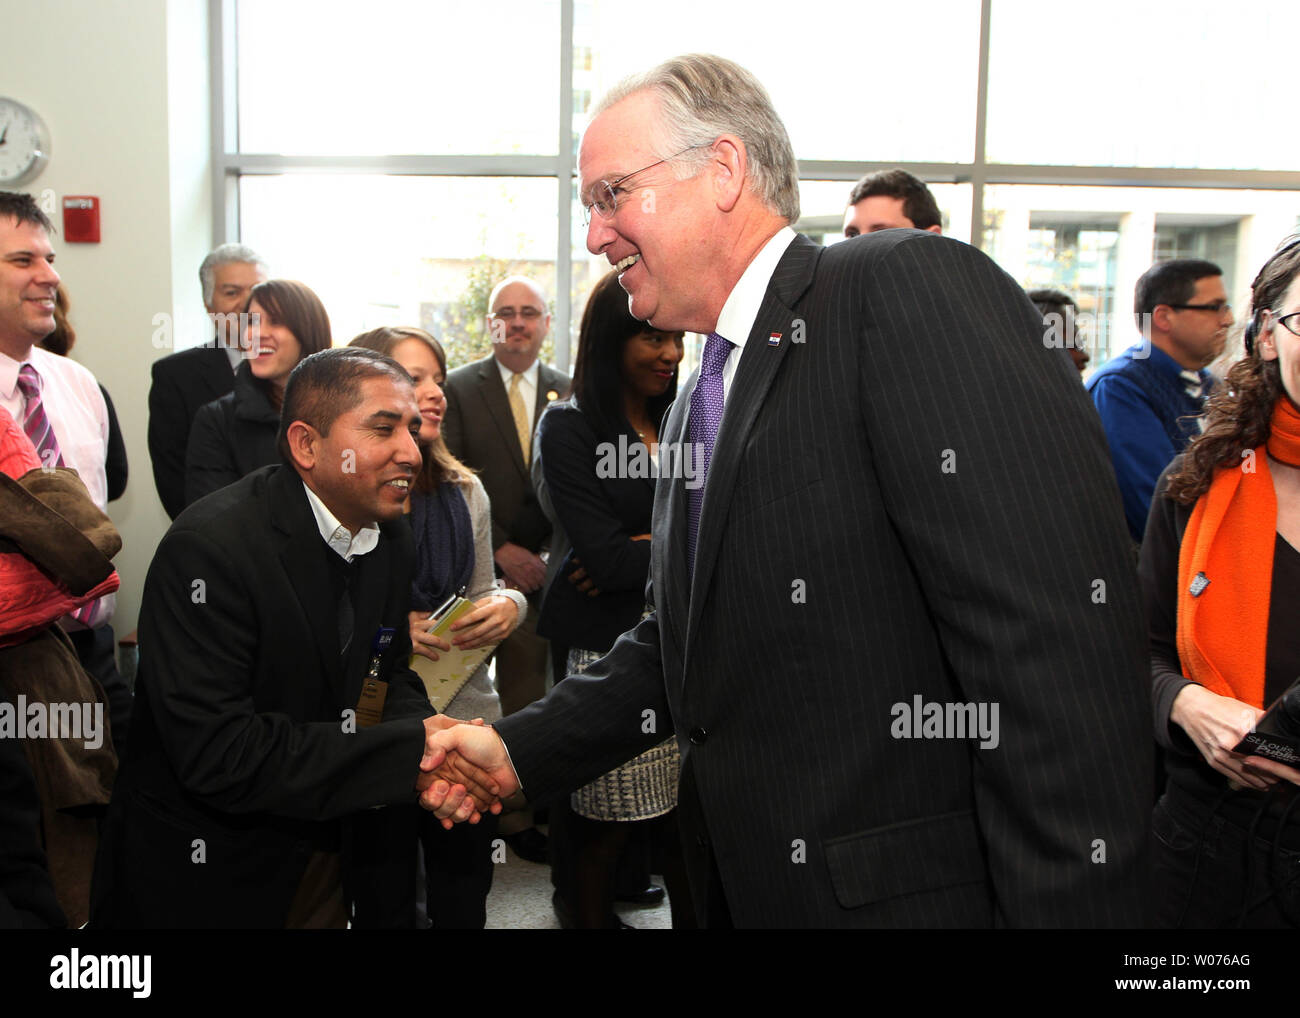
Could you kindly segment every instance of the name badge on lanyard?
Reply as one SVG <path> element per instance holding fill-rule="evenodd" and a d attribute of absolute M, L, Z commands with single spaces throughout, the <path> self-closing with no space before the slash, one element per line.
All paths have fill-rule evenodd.
<path fill-rule="evenodd" d="M 387 651 L 395 635 L 395 629 L 391 627 L 379 627 L 372 641 L 372 654 L 356 710 L 357 726 L 363 728 L 372 726 L 381 722 L 388 683 L 379 679 L 382 655 Z"/>

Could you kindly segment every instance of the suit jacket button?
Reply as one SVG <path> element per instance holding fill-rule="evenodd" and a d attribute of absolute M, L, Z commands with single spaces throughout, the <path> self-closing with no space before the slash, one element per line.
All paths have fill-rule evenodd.
<path fill-rule="evenodd" d="M 708 735 L 707 731 L 701 727 L 696 727 L 691 729 L 688 736 L 691 744 L 697 746 L 702 745 L 707 741 Z"/>

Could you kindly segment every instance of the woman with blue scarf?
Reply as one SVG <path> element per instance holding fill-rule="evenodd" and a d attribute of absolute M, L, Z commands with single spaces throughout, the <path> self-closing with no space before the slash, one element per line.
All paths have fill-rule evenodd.
<path fill-rule="evenodd" d="M 433 660 L 453 647 L 471 649 L 500 641 L 522 622 L 527 606 L 522 592 L 496 586 L 491 543 L 490 502 L 481 482 L 448 451 L 440 435 L 445 402 L 441 387 L 446 371 L 446 357 L 436 338 L 421 329 L 402 327 L 376 329 L 356 337 L 349 345 L 375 350 L 397 361 L 412 377 L 421 421 L 419 439 L 424 462 L 412 488 L 408 510 L 416 549 L 410 617 L 412 650 Z M 429 922 L 437 929 L 483 928 L 485 921 L 485 903 L 492 881 L 491 841 L 496 836 L 496 817 L 486 814 L 481 823 L 444 830 L 432 816 L 416 809 L 424 851 Z M 500 704 L 484 662 L 446 706 L 446 715 L 463 720 L 480 718 L 489 723 L 501 718 Z M 475 603 L 475 610 L 454 624 L 451 644 L 426 631 L 428 615 L 453 594 L 461 593 Z"/>

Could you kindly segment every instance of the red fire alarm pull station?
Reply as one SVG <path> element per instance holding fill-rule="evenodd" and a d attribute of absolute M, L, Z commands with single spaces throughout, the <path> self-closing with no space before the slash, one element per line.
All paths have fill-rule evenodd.
<path fill-rule="evenodd" d="M 100 243 L 100 209 L 98 196 L 64 196 L 63 201 L 63 239 L 68 242 L 79 243 Z"/>

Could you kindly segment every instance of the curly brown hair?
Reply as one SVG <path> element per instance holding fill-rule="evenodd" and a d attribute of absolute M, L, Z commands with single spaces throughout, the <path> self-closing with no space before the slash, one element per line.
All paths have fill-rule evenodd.
<path fill-rule="evenodd" d="M 1263 360 L 1254 339 L 1262 325 L 1260 319 L 1262 310 L 1279 311 L 1292 281 L 1300 270 L 1300 234 L 1286 240 L 1264 265 L 1252 284 L 1251 315 L 1246 328 L 1247 354 L 1230 368 L 1224 380 L 1207 402 L 1207 422 L 1204 432 L 1195 438 L 1184 455 L 1180 469 L 1170 475 L 1164 496 L 1183 504 L 1192 504 L 1208 490 L 1217 468 L 1240 465 L 1244 453 L 1268 442 L 1271 418 L 1277 399 L 1285 393 L 1277 360 Z"/>

